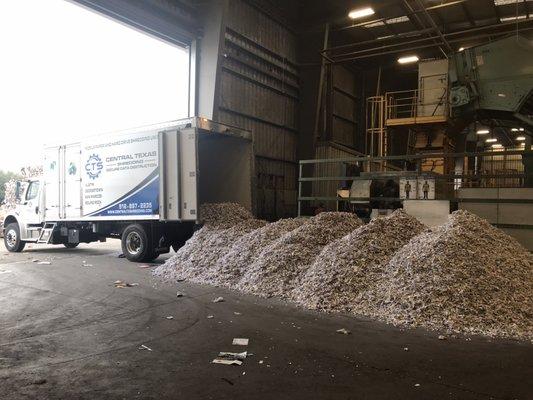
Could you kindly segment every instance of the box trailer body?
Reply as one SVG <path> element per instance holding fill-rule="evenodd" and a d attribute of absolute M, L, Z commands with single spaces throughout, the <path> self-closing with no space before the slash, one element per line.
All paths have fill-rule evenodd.
<path fill-rule="evenodd" d="M 133 260 L 150 260 L 172 247 L 177 248 L 191 235 L 195 224 L 201 222 L 200 204 L 216 202 L 236 202 L 253 211 L 253 150 L 250 132 L 198 118 L 190 118 L 172 123 L 88 138 L 77 143 L 45 147 L 44 155 L 43 177 L 27 183 L 19 206 L 4 220 L 6 248 L 16 250 L 26 242 L 62 244 L 72 248 L 80 242 L 90 242 L 112 237 L 121 237 L 126 256 Z M 133 229 L 134 233 L 130 236 L 142 242 L 142 257 L 130 254 L 135 252 L 133 247 L 127 248 L 124 236 Z"/>

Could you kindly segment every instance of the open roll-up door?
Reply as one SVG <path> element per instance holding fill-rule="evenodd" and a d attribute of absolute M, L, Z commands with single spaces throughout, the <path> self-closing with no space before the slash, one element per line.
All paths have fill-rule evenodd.
<path fill-rule="evenodd" d="M 178 46 L 189 47 L 193 41 L 195 37 L 197 29 L 197 23 L 192 9 L 178 0 L 173 1 L 167 0 L 72 0 L 72 2 L 80 5 L 109 17 L 148 34 Z"/>

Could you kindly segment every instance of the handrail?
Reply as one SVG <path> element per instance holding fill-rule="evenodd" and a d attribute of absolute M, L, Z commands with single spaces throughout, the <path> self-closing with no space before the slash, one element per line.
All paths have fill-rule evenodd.
<path fill-rule="evenodd" d="M 437 87 L 422 88 L 389 92 L 384 93 L 386 102 L 385 109 L 386 119 L 416 118 L 421 117 L 447 116 L 449 108 L 449 103 L 447 99 L 448 91 L 446 87 L 441 86 Z M 434 95 L 428 96 L 432 98 L 426 100 L 427 93 L 433 93 L 440 90 L 444 91 L 436 99 Z M 439 112 L 439 107 L 442 107 L 442 112 Z M 440 74 L 434 76 L 440 76 Z"/>
<path fill-rule="evenodd" d="M 465 152 L 451 153 L 439 152 L 390 156 L 356 156 L 340 158 L 299 160 L 298 190 L 298 209 L 300 214 L 303 203 L 311 201 L 371 201 L 370 196 L 358 198 L 340 198 L 335 194 L 340 186 L 338 182 L 347 182 L 349 186 L 354 182 L 358 182 L 379 179 L 392 179 L 396 182 L 400 179 L 432 179 L 439 188 L 439 198 L 454 201 L 458 201 L 459 196 L 456 191 L 463 188 L 505 188 L 530 187 L 533 175 L 522 163 L 524 155 L 532 155 L 533 151 L 522 149 L 514 150 L 494 150 L 478 152 Z M 357 164 L 362 172 L 351 175 L 346 169 L 338 169 L 334 167 L 319 167 L 329 163 L 340 164 Z M 465 164 L 461 170 L 445 169 L 447 159 L 465 159 Z M 403 165 L 400 170 L 373 171 L 365 167 L 375 164 L 399 167 Z M 432 171 L 427 161 L 440 159 L 442 166 L 436 171 Z M 304 190 L 304 186 L 311 189 L 308 195 Z M 305 165 L 314 165 L 314 168 L 305 169 Z M 384 198 L 378 197 L 375 201 L 384 201 Z M 310 176 L 303 171 L 313 171 Z"/>
<path fill-rule="evenodd" d="M 448 153 L 440 152 L 419 154 L 392 156 L 364 156 L 345 158 L 323 159 L 309 159 L 299 160 L 299 164 L 311 164 L 344 162 L 366 162 L 392 160 L 412 160 L 430 158 L 448 158 L 471 157 L 499 156 L 531 154 L 532 153 L 524 150 L 511 150 L 499 151 L 476 152 Z"/>

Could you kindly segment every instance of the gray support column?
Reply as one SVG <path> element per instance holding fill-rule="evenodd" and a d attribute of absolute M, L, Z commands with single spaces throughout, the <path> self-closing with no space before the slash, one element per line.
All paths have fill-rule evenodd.
<path fill-rule="evenodd" d="M 224 47 L 225 21 L 229 3 L 228 0 L 214 0 L 205 6 L 201 13 L 203 17 L 203 23 L 204 29 L 202 37 L 197 41 L 199 49 L 198 53 L 199 59 L 197 62 L 198 69 L 197 88 L 196 92 L 197 110 L 198 116 L 217 121 L 219 96 L 221 61 L 222 54 Z"/>

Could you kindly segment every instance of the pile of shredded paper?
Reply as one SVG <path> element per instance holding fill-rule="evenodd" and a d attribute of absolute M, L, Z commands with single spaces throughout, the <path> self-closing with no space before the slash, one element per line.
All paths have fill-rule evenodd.
<path fill-rule="evenodd" d="M 450 215 L 447 223 L 431 230 L 400 209 L 386 217 L 376 219 L 365 225 L 353 213 L 325 212 L 310 218 L 283 219 L 273 223 L 255 219 L 246 209 L 234 203 L 204 204 L 200 210 L 205 223 L 181 249 L 163 265 L 155 269 L 154 274 L 168 281 L 185 280 L 197 283 L 218 285 L 266 297 L 274 296 L 287 299 L 307 308 L 329 311 L 339 311 L 368 316 L 397 325 L 428 328 L 432 330 L 533 340 L 533 256 L 515 240 L 479 217 L 464 211 L 458 211 Z"/>

